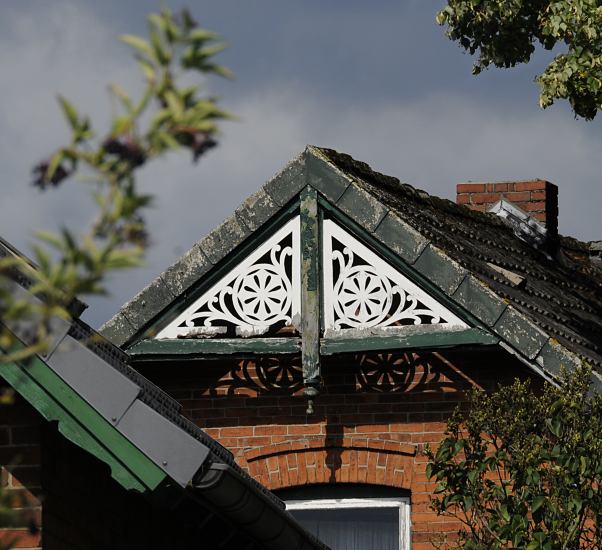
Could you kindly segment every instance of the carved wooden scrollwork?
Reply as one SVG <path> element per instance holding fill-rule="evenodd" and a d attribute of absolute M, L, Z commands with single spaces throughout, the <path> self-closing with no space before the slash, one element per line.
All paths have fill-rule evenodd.
<path fill-rule="evenodd" d="M 465 323 L 421 289 L 404 275 L 386 262 L 331 220 L 324 220 L 323 227 L 324 309 L 326 329 L 336 331 L 350 329 L 383 328 L 425 324 L 445 324 L 451 327 L 466 327 Z"/>
<path fill-rule="evenodd" d="M 181 314 L 158 333 L 156 338 L 177 338 L 199 333 L 208 335 L 225 334 L 232 330 L 236 335 L 246 336 L 264 334 L 277 325 L 291 325 L 297 318 L 300 310 L 299 217 L 297 216 L 275 233 L 200 297 Z"/>

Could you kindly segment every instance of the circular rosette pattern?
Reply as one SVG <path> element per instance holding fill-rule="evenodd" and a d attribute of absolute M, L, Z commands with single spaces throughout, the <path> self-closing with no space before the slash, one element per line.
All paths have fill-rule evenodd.
<path fill-rule="evenodd" d="M 290 280 L 279 266 L 274 266 L 267 264 L 260 264 L 254 266 L 235 280 L 232 286 L 232 293 L 235 310 L 239 316 L 241 321 L 250 325 L 269 325 L 283 318 L 283 312 L 288 312 L 291 305 L 292 288 Z"/>
<path fill-rule="evenodd" d="M 409 353 L 378 353 L 362 355 L 358 357 L 360 366 L 358 377 L 358 381 L 361 387 L 373 391 L 385 393 L 401 391 L 405 390 L 413 381 L 416 369 L 415 362 L 415 357 Z"/>
<path fill-rule="evenodd" d="M 346 325 L 352 328 L 377 325 L 385 319 L 390 309 L 392 292 L 391 283 L 386 277 L 381 277 L 371 266 L 363 265 L 350 268 L 344 277 L 340 277 L 334 287 L 334 304 L 338 325 Z"/>
<path fill-rule="evenodd" d="M 285 390 L 292 393 L 303 387 L 303 378 L 302 369 L 297 358 L 288 359 L 286 358 L 277 357 L 275 358 L 263 358 L 257 361 L 256 366 L 256 374 L 261 384 L 268 390 Z"/>

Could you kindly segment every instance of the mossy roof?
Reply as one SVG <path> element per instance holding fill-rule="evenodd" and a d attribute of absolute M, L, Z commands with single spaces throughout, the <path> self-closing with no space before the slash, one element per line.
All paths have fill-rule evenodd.
<path fill-rule="evenodd" d="M 473 211 L 375 171 L 366 164 L 334 150 L 308 146 L 306 150 L 244 202 L 232 215 L 127 303 L 100 331 L 116 344 L 125 347 L 136 341 L 173 302 L 185 298 L 216 265 L 234 253 L 236 249 L 278 213 L 308 185 L 313 186 L 323 198 L 346 215 L 415 270 L 435 284 L 451 299 L 468 311 L 502 339 L 503 344 L 527 362 L 555 377 L 562 365 L 569 366 L 585 359 L 602 373 L 602 278 L 598 269 L 588 261 L 586 244 L 561 236 L 554 254 L 534 248 L 517 237 L 509 226 L 495 215 Z M 503 270 L 511 271 L 524 280 L 518 285 L 504 276 Z"/>

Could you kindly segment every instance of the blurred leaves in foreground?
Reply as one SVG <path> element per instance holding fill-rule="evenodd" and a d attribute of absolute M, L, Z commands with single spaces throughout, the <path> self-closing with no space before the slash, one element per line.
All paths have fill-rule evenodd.
<path fill-rule="evenodd" d="M 217 34 L 199 27 L 187 9 L 176 15 L 166 9 L 148 16 L 148 38 L 126 35 L 120 39 L 131 47 L 145 84 L 141 97 L 132 98 L 120 85 L 111 85 L 108 91 L 120 109 L 112 119 L 109 134 L 98 136 L 89 117 L 79 112 L 69 100 L 59 95 L 58 102 L 71 133 L 71 140 L 33 168 L 33 184 L 43 190 L 63 185 L 79 173 L 95 186 L 94 197 L 97 207 L 97 216 L 86 233 L 80 234 L 64 227 L 59 233 L 38 231 L 38 243 L 33 248 L 33 265 L 16 253 L 0 259 L 0 319 L 8 322 L 30 318 L 35 326 L 34 342 L 17 353 L 8 352 L 14 342 L 10 332 L 0 327 L 0 347 L 5 353 L 0 362 L 17 360 L 45 350 L 50 318 L 55 317 L 70 318 L 69 308 L 77 296 L 107 293 L 106 276 L 109 272 L 139 266 L 149 242 L 149 234 L 142 210 L 152 203 L 152 197 L 140 191 L 136 179 L 137 171 L 170 150 L 187 149 L 195 162 L 217 143 L 218 123 L 231 116 L 218 107 L 216 98 L 204 94 L 201 85 L 181 85 L 182 77 L 216 75 L 229 78 L 232 74 L 213 59 L 226 47 Z M 30 292 L 42 299 L 38 302 L 14 299 L 9 281 L 24 278 L 28 281 Z"/>

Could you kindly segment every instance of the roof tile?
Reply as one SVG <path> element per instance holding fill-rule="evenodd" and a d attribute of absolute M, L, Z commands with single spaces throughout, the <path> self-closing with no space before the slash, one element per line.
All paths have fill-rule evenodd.
<path fill-rule="evenodd" d="M 255 231 L 263 225 L 279 208 L 272 198 L 268 195 L 266 191 L 262 188 L 251 196 L 236 210 L 236 214 L 250 232 Z"/>
<path fill-rule="evenodd" d="M 327 198 L 336 204 L 350 184 L 350 179 L 338 170 L 325 161 L 320 154 L 315 148 L 310 148 L 307 157 L 307 183 L 311 185 Z"/>
<path fill-rule="evenodd" d="M 160 275 L 163 281 L 174 296 L 178 296 L 187 290 L 203 275 L 209 270 L 212 265 L 197 243 L 193 247 L 180 258 L 163 273 Z"/>
<path fill-rule="evenodd" d="M 201 241 L 198 244 L 210 261 L 214 264 L 218 263 L 223 257 L 234 249 L 250 233 L 242 224 L 234 214 L 228 218 L 219 226 Z"/>
<path fill-rule="evenodd" d="M 362 189 L 355 186 L 348 186 L 347 188 L 337 203 L 337 207 L 342 211 L 352 216 L 353 220 L 368 231 L 372 233 L 387 214 L 387 209 L 371 195 Z"/>
<path fill-rule="evenodd" d="M 414 264 L 414 266 L 419 272 L 438 286 L 449 295 L 455 293 L 467 273 L 465 269 L 436 248 L 429 244 L 423 251 Z"/>
<path fill-rule="evenodd" d="M 280 206 L 284 206 L 293 197 L 306 185 L 305 170 L 305 153 L 294 159 L 263 186 L 264 191 Z"/>
<path fill-rule="evenodd" d="M 497 321 L 508 305 L 492 291 L 474 277 L 469 275 L 462 282 L 459 286 L 453 297 L 458 303 L 470 311 L 482 321 L 489 326 L 493 326 Z"/>
<path fill-rule="evenodd" d="M 399 255 L 403 260 L 410 264 L 413 264 L 428 244 L 428 240 L 400 218 L 397 214 L 389 211 L 375 230 L 374 235 L 384 244 Z"/>
<path fill-rule="evenodd" d="M 155 317 L 161 310 L 175 298 L 161 277 L 155 279 L 121 308 L 121 312 L 132 326 L 139 328 Z"/>
<path fill-rule="evenodd" d="M 536 327 L 534 323 L 529 320 L 522 314 L 513 308 L 508 307 L 502 314 L 494 326 L 495 332 L 523 353 L 527 357 L 531 359 L 535 358 L 541 350 L 549 338 L 543 331 Z"/>

